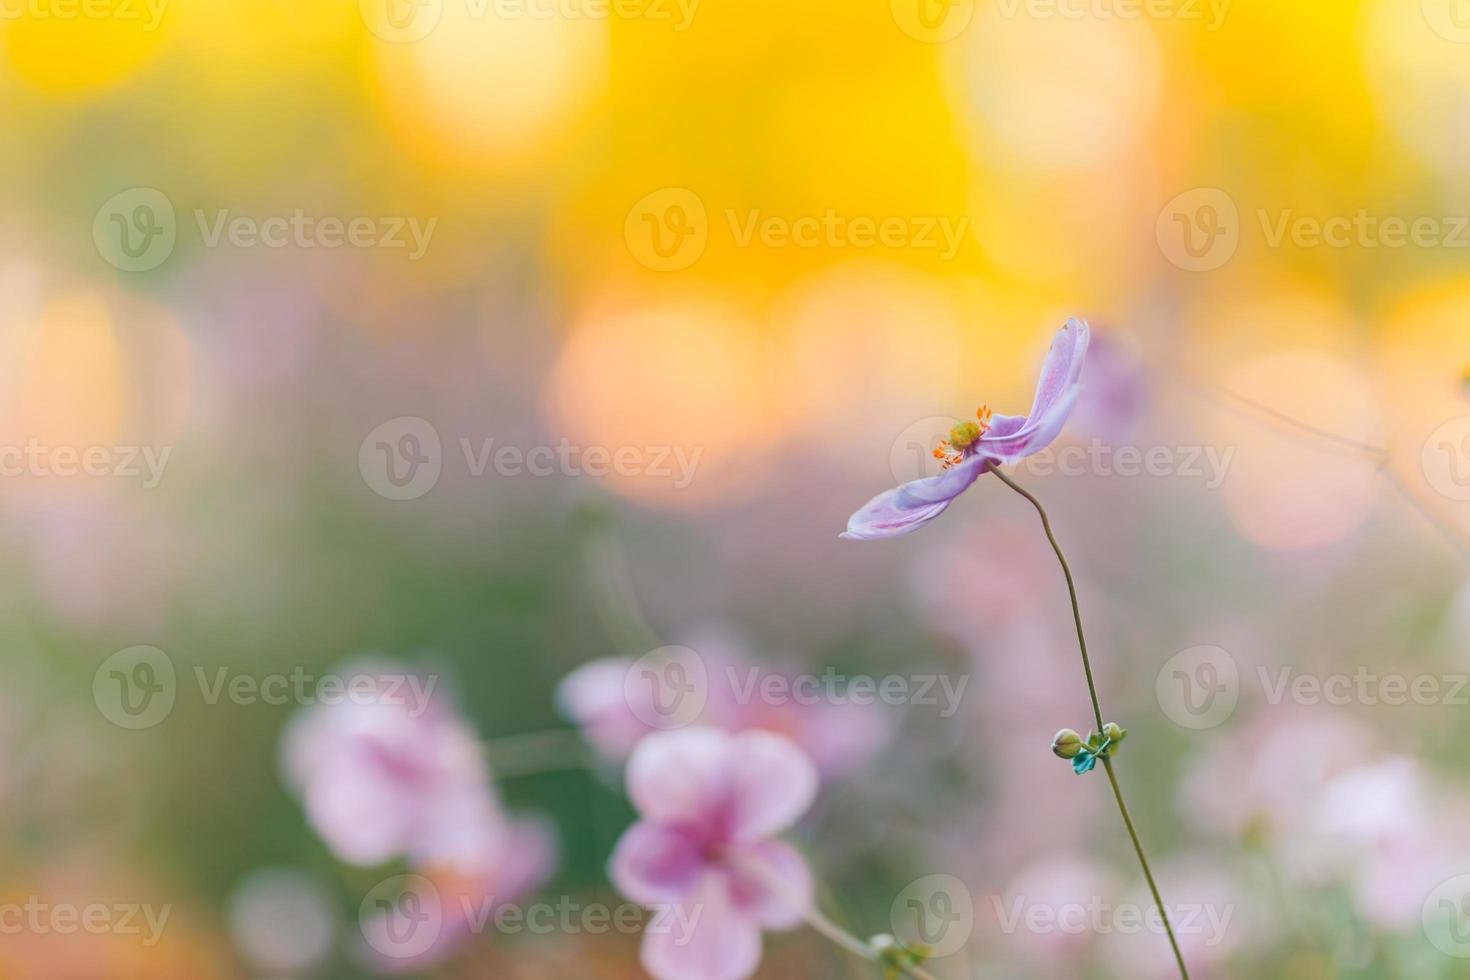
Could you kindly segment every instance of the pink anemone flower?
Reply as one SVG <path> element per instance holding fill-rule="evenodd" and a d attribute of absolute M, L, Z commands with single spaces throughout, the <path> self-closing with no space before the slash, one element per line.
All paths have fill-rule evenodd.
<path fill-rule="evenodd" d="M 761 959 L 763 930 L 789 930 L 800 924 L 811 905 L 814 883 L 799 852 L 775 837 L 802 817 L 816 798 L 819 774 L 810 759 L 785 737 L 760 730 L 733 734 L 710 727 L 650 734 L 639 743 L 628 763 L 628 793 L 641 817 L 618 842 L 609 869 L 614 885 L 629 899 L 659 912 L 664 928 L 646 930 L 642 947 L 642 965 L 658 980 L 744 980 L 755 972 Z"/>
<path fill-rule="evenodd" d="M 858 540 L 886 539 L 907 534 L 937 518 L 954 499 L 994 465 L 1014 463 L 1047 447 L 1060 433 L 1079 395 L 1080 377 L 1089 341 L 1088 323 L 1072 317 L 1055 335 L 1043 367 L 1031 411 L 1025 416 L 995 414 L 982 406 L 975 421 L 957 424 L 934 452 L 944 469 L 939 475 L 911 481 L 875 497 L 851 517 L 842 538 Z"/>

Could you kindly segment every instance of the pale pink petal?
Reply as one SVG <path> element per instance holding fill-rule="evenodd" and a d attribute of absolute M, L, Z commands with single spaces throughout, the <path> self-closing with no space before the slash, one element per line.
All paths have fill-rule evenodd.
<path fill-rule="evenodd" d="M 735 909 L 729 891 L 729 882 L 721 871 L 709 871 L 687 902 L 661 916 L 646 929 L 641 952 L 641 963 L 656 980 L 744 980 L 754 974 L 760 962 L 762 947 L 760 927 L 754 919 Z"/>
<path fill-rule="evenodd" d="M 815 801 L 819 786 L 819 777 L 813 761 L 787 737 L 768 732 L 751 730 L 734 736 L 730 764 L 731 791 L 725 816 L 728 839 L 737 842 L 756 842 L 785 830 L 802 817 Z"/>
<path fill-rule="evenodd" d="M 660 823 L 712 826 L 721 820 L 730 789 L 731 735 L 718 729 L 700 727 L 654 733 L 640 741 L 628 763 L 626 779 L 628 794 L 641 816 Z"/>
<path fill-rule="evenodd" d="M 1010 463 L 1039 452 L 1046 447 L 1061 433 L 1081 388 L 1073 387 L 1052 400 L 1045 410 L 1028 417 L 1026 424 L 1011 435 L 997 437 L 988 433 L 980 439 L 981 452 L 1003 462 Z"/>
<path fill-rule="evenodd" d="M 692 836 L 677 829 L 640 820 L 627 830 L 617 844 L 609 865 L 609 876 L 620 893 L 633 902 L 647 906 L 677 902 L 692 894 L 709 865 L 701 855 L 699 841 Z"/>
<path fill-rule="evenodd" d="M 594 749 L 605 758 L 620 761 L 626 758 L 638 741 L 654 729 L 639 718 L 628 702 L 626 678 L 633 661 L 621 658 L 605 658 L 585 664 L 566 676 L 557 688 L 556 700 L 561 713 L 579 726 L 584 736 Z"/>
<path fill-rule="evenodd" d="M 1044 363 L 1036 392 L 1028 418 L 1034 420 L 1037 416 L 1048 414 L 1059 400 L 1078 385 L 1090 339 L 1090 329 L 1087 322 L 1071 317 L 1055 335 Z"/>
<path fill-rule="evenodd" d="M 765 928 L 775 930 L 793 929 L 802 923 L 813 902 L 814 883 L 806 862 L 795 848 L 781 841 L 771 840 L 755 845 L 732 849 L 727 855 L 726 862 L 732 877 L 732 892 L 736 908 L 751 915 Z"/>
<path fill-rule="evenodd" d="M 975 455 L 937 476 L 915 480 L 879 494 L 850 517 L 847 529 L 840 537 L 852 540 L 873 540 L 897 537 L 914 531 L 938 517 L 960 493 L 969 488 L 993 460 L 983 455 Z"/>

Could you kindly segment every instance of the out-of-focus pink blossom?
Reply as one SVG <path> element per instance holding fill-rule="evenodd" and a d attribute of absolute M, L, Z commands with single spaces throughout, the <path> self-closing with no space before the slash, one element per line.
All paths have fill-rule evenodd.
<path fill-rule="evenodd" d="M 1269 709 L 1242 728 L 1217 741 L 1192 767 L 1181 787 L 1182 804 L 1200 827 L 1234 837 L 1258 830 L 1274 841 L 1294 832 L 1310 820 L 1324 786 L 1336 776 L 1358 764 L 1370 750 L 1370 740 L 1358 725 L 1336 713 L 1289 710 L 1280 707 Z"/>
<path fill-rule="evenodd" d="M 794 929 L 810 906 L 814 883 L 799 852 L 774 837 L 794 824 L 811 807 L 819 787 L 816 767 L 789 739 L 756 730 L 733 734 L 710 727 L 652 734 L 639 743 L 628 763 L 627 790 L 641 817 L 620 839 L 610 864 L 610 877 L 626 897 L 652 909 L 674 909 L 681 914 L 661 916 L 663 927 L 646 931 L 642 948 L 642 964 L 657 980 L 742 980 L 755 972 L 762 953 L 762 930 Z"/>
<path fill-rule="evenodd" d="M 1146 412 L 1147 395 L 1144 364 L 1138 354 L 1124 338 L 1111 331 L 1099 330 L 1093 334 L 1088 353 L 1088 379 L 1078 398 L 1072 417 L 1074 425 L 1084 434 L 1114 445 L 1124 442 L 1135 435 Z"/>
<path fill-rule="evenodd" d="M 1228 968 L 1230 957 L 1250 943 L 1262 944 L 1270 937 L 1259 905 L 1226 870 L 1203 860 L 1192 859 L 1158 868 L 1157 877 L 1183 957 L 1194 980 L 1212 980 L 1240 975 Z M 1178 976 L 1178 969 L 1150 894 L 1142 884 L 1103 913 L 1103 947 L 1116 976 L 1155 980 Z"/>
<path fill-rule="evenodd" d="M 311 706 L 294 719 L 283 739 L 283 770 L 289 785 L 299 794 L 313 828 L 342 860 L 370 867 L 402 857 L 419 866 L 447 866 L 471 873 L 483 866 L 503 831 L 503 818 L 475 731 L 433 692 L 432 685 L 411 671 L 385 665 L 350 668 L 342 673 L 355 693 Z"/>
<path fill-rule="evenodd" d="M 884 704 L 855 703 L 843 698 L 841 689 L 830 692 L 792 685 L 800 670 L 759 664 L 737 643 L 722 635 L 712 634 L 696 639 L 695 650 L 703 668 L 704 707 L 693 723 L 734 732 L 756 730 L 774 732 L 791 738 L 816 764 L 824 779 L 835 780 L 870 762 L 889 740 L 896 723 Z M 623 762 L 643 737 L 659 729 L 650 721 L 659 717 L 654 705 L 655 691 L 650 685 L 628 682 L 637 662 L 627 658 L 605 658 L 582 665 L 564 678 L 556 695 L 562 713 L 580 727 L 589 743 L 608 761 Z M 780 697 L 768 697 L 766 683 L 775 681 Z"/>
<path fill-rule="evenodd" d="M 364 942 L 363 959 L 376 972 L 390 974 L 420 972 L 446 959 L 472 939 L 493 930 L 502 910 L 546 882 L 555 862 L 555 840 L 548 827 L 536 819 L 506 820 L 477 873 L 469 874 L 426 868 L 423 880 L 433 892 L 432 908 L 427 912 L 434 920 L 423 924 L 432 931 L 423 937 L 404 930 L 402 922 L 391 921 L 389 912 L 371 914 L 359 922 Z"/>
<path fill-rule="evenodd" d="M 313 828 L 342 860 L 366 867 L 401 859 L 433 883 L 440 893 L 433 943 L 408 947 L 396 941 L 386 916 L 368 916 L 361 924 L 371 966 L 382 972 L 418 970 L 445 957 L 486 920 L 480 915 L 535 889 L 551 873 L 555 850 L 549 831 L 538 822 L 513 819 L 502 808 L 474 730 L 435 689 L 435 679 L 392 664 L 353 665 L 339 672 L 345 683 L 341 692 L 303 711 L 289 726 L 282 743 L 282 766 L 286 780 L 300 797 Z"/>
<path fill-rule="evenodd" d="M 1078 855 L 1056 854 L 1025 867 L 994 902 L 998 924 L 1018 956 L 1046 975 L 1072 974 L 1081 971 L 1066 969 L 1065 964 L 1083 958 L 1097 938 L 1101 904 L 1117 893 L 1117 883 L 1112 875 L 1094 861 Z"/>

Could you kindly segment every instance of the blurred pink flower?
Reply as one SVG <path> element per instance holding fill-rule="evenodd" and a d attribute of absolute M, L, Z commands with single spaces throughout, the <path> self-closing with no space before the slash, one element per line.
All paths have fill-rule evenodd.
<path fill-rule="evenodd" d="M 1324 786 L 1311 824 L 1291 846 L 1316 858 L 1316 871 L 1330 871 L 1347 878 L 1357 912 L 1367 921 L 1386 930 L 1406 930 L 1418 925 L 1425 899 L 1439 882 L 1466 864 L 1470 851 L 1463 842 L 1464 810 L 1447 808 L 1432 796 L 1429 775 L 1415 758 L 1395 756 L 1379 759 L 1343 773 Z"/>
<path fill-rule="evenodd" d="M 1216 741 L 1191 767 L 1180 788 L 1181 804 L 1202 827 L 1235 838 L 1252 831 L 1262 832 L 1269 841 L 1279 841 L 1310 821 L 1324 786 L 1337 775 L 1359 763 L 1370 750 L 1370 740 L 1357 724 L 1336 714 L 1273 708 L 1259 715 L 1247 725 Z"/>
<path fill-rule="evenodd" d="M 505 821 L 494 841 L 494 849 L 474 875 L 428 869 L 424 872 L 435 894 L 432 941 L 419 944 L 416 932 L 406 932 L 384 912 L 363 919 L 360 924 L 365 945 L 362 958 L 377 972 L 388 974 L 420 972 L 446 959 L 477 935 L 494 927 L 499 910 L 538 888 L 548 879 L 555 862 L 555 840 L 548 827 L 536 819 Z"/>
<path fill-rule="evenodd" d="M 1086 956 L 1096 939 L 1094 908 L 1106 897 L 1115 893 L 1117 882 L 1107 870 L 1085 856 L 1064 853 L 1044 858 L 1024 868 L 994 903 L 999 924 L 1009 943 L 1025 961 L 1049 975 L 1080 973 L 1078 960 Z M 1038 928 L 1026 928 L 1027 916 L 1043 925 Z M 1044 911 L 1044 917 L 1035 919 L 1037 909 Z"/>
<path fill-rule="evenodd" d="M 1047 356 L 1030 413 L 1024 416 L 994 414 L 982 407 L 975 422 L 960 423 L 951 430 L 950 437 L 934 454 L 943 461 L 945 471 L 936 476 L 914 480 L 876 496 L 854 514 L 841 537 L 856 540 L 886 539 L 910 533 L 937 518 L 958 495 L 970 487 L 992 464 L 1012 463 L 1045 449 L 1062 430 L 1079 394 L 1081 372 L 1088 348 L 1089 330 L 1086 322 L 1072 318 L 1056 333 Z"/>
<path fill-rule="evenodd" d="M 371 867 L 401 857 L 419 865 L 447 865 L 469 871 L 481 866 L 499 836 L 503 819 L 475 731 L 412 672 L 389 665 L 350 668 L 342 673 L 358 694 L 309 707 L 294 719 L 283 738 L 283 767 L 288 784 L 299 794 L 311 825 L 338 856 L 349 863 Z"/>
<path fill-rule="evenodd" d="M 1110 444 L 1116 444 L 1132 438 L 1139 428 L 1145 414 L 1147 398 L 1145 367 L 1136 351 L 1114 331 L 1101 331 L 1093 335 L 1088 351 L 1088 383 L 1079 396 L 1073 415 L 1073 424 L 1086 434 Z"/>
<path fill-rule="evenodd" d="M 1187 896 L 1187 900 L 1166 904 L 1182 954 L 1194 980 L 1240 976 L 1236 970 L 1230 969 L 1229 959 L 1246 944 L 1265 945 L 1269 926 L 1258 903 L 1226 869 L 1201 859 L 1189 859 L 1163 866 L 1156 875 L 1163 895 Z M 1179 975 L 1169 944 L 1161 940 L 1163 929 L 1150 894 L 1141 885 L 1106 919 L 1105 951 L 1114 968 L 1112 975 L 1147 980 L 1162 980 Z M 1143 928 L 1137 925 L 1141 913 Z"/>
<path fill-rule="evenodd" d="M 652 734 L 639 743 L 628 764 L 628 793 L 641 818 L 621 838 L 610 863 L 610 876 L 621 894 L 652 909 L 678 908 L 688 929 L 664 928 L 644 933 L 642 964 L 657 980 L 742 980 L 755 972 L 762 954 L 762 931 L 796 928 L 810 905 L 814 882 L 798 851 L 773 837 L 800 820 L 815 799 L 819 782 L 814 764 L 788 739 L 765 732 L 728 733 L 708 727 Z"/>
<path fill-rule="evenodd" d="M 793 668 L 780 669 L 757 663 L 737 642 L 715 632 L 696 639 L 694 649 L 704 667 L 706 700 L 696 723 L 733 732 L 760 730 L 786 735 L 811 757 L 825 780 L 837 780 L 869 762 L 884 747 L 894 730 L 894 720 L 882 704 L 858 704 L 820 695 L 814 698 L 786 696 L 791 681 L 801 672 Z M 652 685 L 628 681 L 637 661 L 625 658 L 606 658 L 587 663 L 567 675 L 558 687 L 557 700 L 562 713 L 580 727 L 586 740 L 607 760 L 622 763 L 644 736 L 661 729 L 652 722 L 660 717 Z M 766 681 L 775 681 L 783 696 L 774 700 L 762 692 Z"/>

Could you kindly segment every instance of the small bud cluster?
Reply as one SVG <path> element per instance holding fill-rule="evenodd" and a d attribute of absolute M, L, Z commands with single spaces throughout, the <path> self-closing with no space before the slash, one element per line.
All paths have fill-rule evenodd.
<path fill-rule="evenodd" d="M 1104 725 L 1102 733 L 1090 732 L 1085 739 L 1072 729 L 1063 729 L 1055 735 L 1052 745 L 1052 752 L 1060 758 L 1072 761 L 1074 770 L 1079 776 L 1094 769 L 1099 759 L 1112 756 L 1127 735 L 1127 731 L 1115 723 L 1109 722 Z"/>
<path fill-rule="evenodd" d="M 889 934 L 880 934 L 869 938 L 869 944 L 876 956 L 877 961 L 882 968 L 884 980 L 896 980 L 909 976 L 912 968 L 920 966 L 928 959 L 928 951 L 922 947 L 908 947 Z"/>

